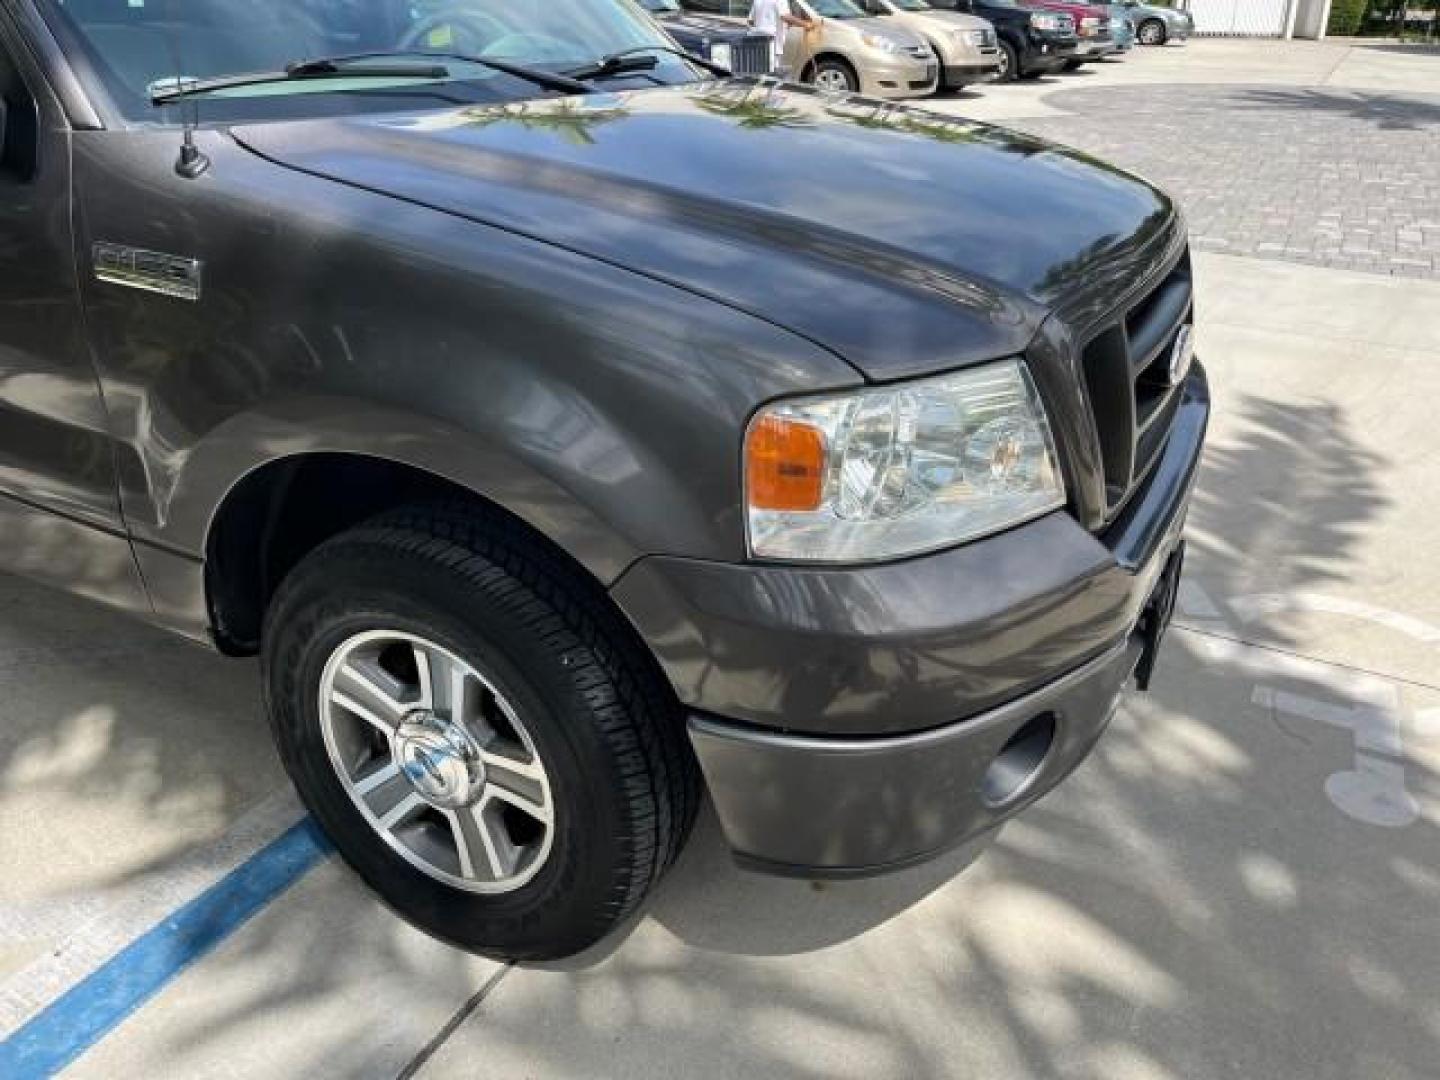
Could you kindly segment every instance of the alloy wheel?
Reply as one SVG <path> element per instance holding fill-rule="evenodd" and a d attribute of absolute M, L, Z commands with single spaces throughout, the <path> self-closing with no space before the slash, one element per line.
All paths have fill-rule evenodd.
<path fill-rule="evenodd" d="M 534 742 L 513 705 L 476 667 L 434 642 L 402 631 L 380 630 L 353 635 L 333 652 L 322 673 L 319 707 L 322 733 L 331 763 L 348 796 L 377 834 L 412 866 L 450 886 L 476 893 L 509 893 L 531 880 L 544 864 L 551 847 L 555 825 L 549 778 Z"/>

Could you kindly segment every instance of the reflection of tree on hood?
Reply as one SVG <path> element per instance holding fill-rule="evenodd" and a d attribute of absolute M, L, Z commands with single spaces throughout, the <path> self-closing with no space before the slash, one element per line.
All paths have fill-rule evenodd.
<path fill-rule="evenodd" d="M 1126 238 L 1111 233 L 1100 236 L 1071 258 L 1051 267 L 1041 280 L 1037 292 L 1042 296 L 1058 292 L 1077 279 L 1086 279 L 1090 288 L 1099 288 L 1104 281 L 1103 288 L 1118 293 L 1123 291 L 1132 279 L 1131 263 L 1124 256 L 1144 247 L 1165 229 L 1170 220 L 1170 212 L 1163 208 L 1149 214 L 1139 228 Z"/>
<path fill-rule="evenodd" d="M 1026 155 L 1044 152 L 1047 146 L 1025 135 L 962 119 L 945 117 L 893 102 L 872 102 L 857 99 L 830 104 L 824 109 L 827 115 L 855 126 L 873 130 L 886 129 L 925 137 L 938 142 L 953 144 L 977 144 L 990 146 L 1001 151 Z"/>
<path fill-rule="evenodd" d="M 879 102 L 872 104 L 835 104 L 827 106 L 825 112 L 830 116 L 863 128 L 872 129 L 888 129 L 896 127 L 895 106 L 887 102 Z"/>
<path fill-rule="evenodd" d="M 523 101 L 491 106 L 476 106 L 434 115 L 419 117 L 407 122 L 407 126 L 434 131 L 466 127 L 486 127 L 503 123 L 515 123 L 528 130 L 549 130 L 571 143 L 582 146 L 594 144 L 593 128 L 628 115 L 629 110 L 622 105 L 596 107 L 576 99 L 568 98 L 556 101 Z"/>
<path fill-rule="evenodd" d="M 778 83 L 762 83 L 751 85 L 743 83 L 722 84 L 717 90 L 698 94 L 695 99 L 696 104 L 707 112 L 735 119 L 740 126 L 748 129 L 795 128 L 809 126 L 812 122 L 802 110 L 792 105 L 780 103 L 788 97 Z"/>

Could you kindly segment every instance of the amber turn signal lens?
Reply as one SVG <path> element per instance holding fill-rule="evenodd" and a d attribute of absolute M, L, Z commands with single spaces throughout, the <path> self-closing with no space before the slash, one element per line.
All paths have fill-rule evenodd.
<path fill-rule="evenodd" d="M 822 432 L 812 425 L 774 416 L 764 416 L 751 426 L 746 442 L 746 473 L 748 500 L 751 508 L 762 510 L 802 511 L 818 509 L 821 505 L 825 457 L 825 441 Z"/>

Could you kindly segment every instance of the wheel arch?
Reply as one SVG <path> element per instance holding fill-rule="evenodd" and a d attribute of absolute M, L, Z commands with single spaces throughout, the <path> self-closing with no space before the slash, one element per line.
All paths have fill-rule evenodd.
<path fill-rule="evenodd" d="M 328 539 L 372 517 L 409 504 L 428 502 L 462 506 L 475 514 L 523 531 L 530 541 L 549 549 L 602 592 L 616 571 L 608 568 L 609 559 L 588 566 L 544 529 L 477 487 L 412 462 L 357 451 L 319 451 L 288 454 L 263 462 L 237 478 L 213 510 L 205 535 L 203 570 L 206 613 L 214 642 L 225 653 L 248 656 L 257 650 L 265 610 L 284 576 L 306 555 Z"/>
<path fill-rule="evenodd" d="M 863 86 L 858 67 L 853 60 L 842 52 L 830 48 L 822 51 L 813 56 L 807 64 L 802 80 L 812 82 L 820 64 L 828 61 L 832 61 L 841 65 L 849 71 L 855 80 L 857 87 Z"/>

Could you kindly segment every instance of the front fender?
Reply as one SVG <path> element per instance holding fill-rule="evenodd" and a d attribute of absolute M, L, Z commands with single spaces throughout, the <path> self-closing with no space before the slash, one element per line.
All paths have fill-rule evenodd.
<path fill-rule="evenodd" d="M 745 424 L 756 405 L 777 395 L 859 384 L 859 374 L 834 354 L 762 319 L 628 269 L 521 235 L 273 163 L 212 130 L 197 135 L 213 166 L 201 182 L 175 175 L 173 132 L 113 131 L 77 135 L 76 154 L 82 251 L 98 240 L 201 260 L 205 286 L 197 303 L 86 280 L 85 304 L 115 441 L 123 508 L 134 538 L 195 559 L 203 555 L 209 522 L 226 493 L 252 470 L 289 455 L 318 452 L 369 454 L 433 472 L 494 501 L 556 540 L 605 583 L 638 555 L 658 553 L 725 560 L 744 557 L 738 453 Z"/>
<path fill-rule="evenodd" d="M 160 527 L 135 529 L 140 540 L 186 537 L 185 549 L 201 551 L 225 500 L 244 480 L 266 466 L 310 454 L 336 454 L 372 458 L 413 468 L 454 484 L 500 505 L 555 541 L 600 580 L 609 583 L 641 553 L 634 543 L 554 479 L 536 470 L 516 454 L 442 420 L 376 403 L 344 398 L 300 397 L 232 417 L 192 448 L 159 510 Z"/>

